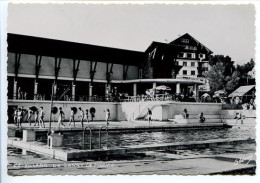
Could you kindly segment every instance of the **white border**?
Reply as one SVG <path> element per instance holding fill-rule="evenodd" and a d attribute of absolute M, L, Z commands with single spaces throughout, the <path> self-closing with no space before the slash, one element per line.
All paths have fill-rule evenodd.
<path fill-rule="evenodd" d="M 56 182 L 69 183 L 77 181 L 80 182 L 113 182 L 117 181 L 132 182 L 174 182 L 182 183 L 183 182 L 198 182 L 202 183 L 215 182 L 237 182 L 235 183 L 259 182 L 259 158 L 257 158 L 257 176 L 195 176 L 149 176 L 82 176 L 44 176 L 44 178 L 37 176 L 28 176 L 12 177 L 7 175 L 6 148 L 7 137 L 6 122 L 5 124 L 7 107 L 6 102 L 7 102 L 6 95 L 7 91 L 6 88 L 6 84 L 7 66 L 5 61 L 6 59 L 6 39 L 5 35 L 6 29 L 7 6 L 7 2 L 1 2 L 0 12 L 1 18 L 1 45 L 1 49 L 0 82 L 1 82 L 0 99 L 1 104 L 0 108 L 1 120 L 0 119 L 1 134 L 1 182 L 6 183 L 13 182 L 11 183 L 19 182 L 19 183 L 23 182 L 27 183 L 31 182 L 35 182 L 39 183 L 44 182 Z M 260 14 L 260 2 L 254 1 L 230 1 L 226 2 L 222 1 L 200 1 L 196 2 L 192 1 L 175 2 L 165 1 L 151 1 L 147 2 L 133 1 L 132 2 L 124 1 L 119 2 L 117 1 L 102 1 L 98 2 L 74 1 L 70 2 L 66 1 L 59 1 L 39 1 L 42 3 L 46 3 L 50 2 L 55 3 L 88 3 L 101 4 L 99 3 L 108 4 L 112 3 L 127 4 L 131 3 L 140 4 L 148 3 L 173 4 L 242 4 L 254 3 L 256 10 L 256 54 L 255 58 L 256 62 L 260 59 L 260 50 L 259 46 L 260 38 L 260 30 L 259 26 Z M 259 93 L 259 84 L 257 79 L 257 104 L 260 104 Z M 21 2 L 31 3 L 36 1 L 27 1 L 18 0 L 10 2 L 22 3 Z M 256 78 L 258 78 L 258 72 L 260 64 L 256 63 Z M 257 152 L 259 152 L 260 148 L 257 144 Z M 257 123 L 257 129 L 259 128 L 260 124 Z M 257 109 L 257 115 L 259 110 L 259 106 Z M 257 138 L 257 143 L 259 142 L 259 138 Z M 259 130 L 257 130 L 258 134 Z"/>

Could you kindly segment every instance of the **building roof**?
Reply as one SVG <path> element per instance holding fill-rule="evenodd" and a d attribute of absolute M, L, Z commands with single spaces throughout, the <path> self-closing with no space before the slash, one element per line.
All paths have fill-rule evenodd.
<path fill-rule="evenodd" d="M 147 53 L 153 50 L 154 48 L 159 47 L 165 50 L 165 51 L 169 51 L 174 54 L 178 53 L 185 48 L 181 47 L 183 46 L 173 45 L 175 44 L 170 44 L 166 43 L 158 42 L 153 41 L 150 45 L 146 50 L 145 52 Z"/>
<path fill-rule="evenodd" d="M 212 54 L 213 52 L 208 48 L 196 39 L 189 34 L 187 33 L 181 36 L 169 43 L 170 44 L 177 44 L 178 46 L 178 43 L 181 39 L 186 38 L 190 39 L 196 42 L 197 45 L 200 45 L 201 49 L 205 49 L 208 53 L 208 54 Z"/>
<path fill-rule="evenodd" d="M 248 85 L 244 86 L 241 86 L 235 90 L 235 91 L 228 95 L 230 96 L 227 97 L 236 97 L 236 96 L 240 97 L 244 95 L 256 86 L 254 85 Z"/>
<path fill-rule="evenodd" d="M 77 59 L 91 61 L 105 62 L 118 64 L 137 65 L 144 61 L 145 57 L 144 52 L 120 49 L 87 44 L 71 42 L 62 40 L 57 40 L 45 38 L 16 34 L 8 33 L 7 39 L 8 45 L 8 50 L 9 52 L 25 54 L 37 55 L 53 57 L 58 57 L 72 59 Z"/>

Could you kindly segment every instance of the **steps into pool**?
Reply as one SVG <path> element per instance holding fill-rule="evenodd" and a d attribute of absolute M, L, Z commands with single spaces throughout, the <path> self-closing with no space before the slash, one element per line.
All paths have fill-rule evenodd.
<path fill-rule="evenodd" d="M 175 115 L 173 119 L 167 119 L 170 121 L 177 123 L 183 124 L 200 123 L 199 116 L 198 114 L 190 114 L 188 119 L 184 119 L 183 115 Z M 217 114 L 205 114 L 204 116 L 205 118 L 205 122 L 203 123 L 223 123 L 224 121 L 221 117 L 221 115 Z"/>

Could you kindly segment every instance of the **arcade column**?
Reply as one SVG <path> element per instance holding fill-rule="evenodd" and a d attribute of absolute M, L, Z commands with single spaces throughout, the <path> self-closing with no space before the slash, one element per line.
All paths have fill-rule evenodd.
<path fill-rule="evenodd" d="M 38 83 L 35 79 L 34 86 L 34 100 L 35 98 L 35 97 L 38 93 Z"/>
<path fill-rule="evenodd" d="M 133 96 L 136 96 L 137 94 L 137 83 L 134 83 L 133 86 Z"/>
<path fill-rule="evenodd" d="M 93 87 L 91 84 L 92 83 L 89 83 L 89 99 L 90 101 L 92 97 L 92 93 Z"/>
<path fill-rule="evenodd" d="M 53 94 L 55 97 L 57 90 L 57 83 L 54 83 L 53 88 Z"/>
<path fill-rule="evenodd" d="M 180 84 L 181 83 L 176 83 L 176 93 L 181 93 Z"/>
<path fill-rule="evenodd" d="M 111 90 L 111 84 L 106 84 L 105 87 L 105 94 L 107 97 L 108 94 Z"/>
<path fill-rule="evenodd" d="M 17 97 L 17 81 L 14 80 L 13 91 L 13 99 L 16 99 Z"/>
<path fill-rule="evenodd" d="M 156 88 L 156 83 L 153 83 L 153 88 Z"/>
<path fill-rule="evenodd" d="M 194 95 L 195 93 L 195 98 L 197 98 L 198 94 L 198 84 L 194 83 L 193 87 Z"/>
<path fill-rule="evenodd" d="M 72 101 L 75 101 L 75 90 L 76 84 L 75 86 L 74 82 L 72 82 Z"/>

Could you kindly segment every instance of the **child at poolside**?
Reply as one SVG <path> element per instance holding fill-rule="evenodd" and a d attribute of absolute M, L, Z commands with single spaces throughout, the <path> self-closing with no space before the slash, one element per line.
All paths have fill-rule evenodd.
<path fill-rule="evenodd" d="M 108 108 L 105 112 L 105 116 L 107 117 L 105 117 L 107 125 L 106 123 L 107 127 L 109 125 L 108 120 L 111 119 L 110 112 L 110 110 Z"/>
<path fill-rule="evenodd" d="M 85 118 L 89 124 L 89 120 L 88 117 L 89 119 L 89 114 L 88 109 L 86 109 L 86 113 L 85 114 L 86 118 Z"/>
<path fill-rule="evenodd" d="M 75 114 L 73 108 L 71 106 L 71 113 L 70 114 L 69 127 L 72 121 L 73 122 L 75 127 L 75 119 L 74 121 Z"/>
<path fill-rule="evenodd" d="M 34 111 L 35 122 L 34 126 L 36 126 L 37 123 L 39 127 L 39 125 L 38 116 L 39 112 L 37 108 L 35 112 Z"/>
<path fill-rule="evenodd" d="M 188 119 L 189 117 L 189 115 L 187 109 L 186 108 L 182 111 L 184 111 L 184 119 Z"/>
<path fill-rule="evenodd" d="M 150 108 L 148 108 L 148 113 L 147 111 L 148 119 L 149 124 L 151 124 L 152 112 Z"/>
<path fill-rule="evenodd" d="M 84 112 L 81 107 L 78 108 L 80 112 L 79 118 L 80 118 L 81 125 L 82 123 L 82 129 L 84 127 L 83 123 L 84 117 Z"/>
<path fill-rule="evenodd" d="M 63 118 L 65 118 L 65 115 L 63 111 L 62 112 L 62 107 L 59 108 L 58 121 L 58 126 L 60 127 L 61 124 L 64 128 L 65 126 L 62 122 Z"/>
<path fill-rule="evenodd" d="M 30 109 L 30 106 L 28 109 L 27 117 L 27 121 L 30 125 L 31 127 L 31 119 L 33 111 Z"/>
<path fill-rule="evenodd" d="M 203 114 L 204 113 L 201 113 L 199 119 L 200 119 L 200 123 L 204 123 L 205 122 L 205 118 Z"/>

